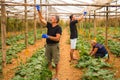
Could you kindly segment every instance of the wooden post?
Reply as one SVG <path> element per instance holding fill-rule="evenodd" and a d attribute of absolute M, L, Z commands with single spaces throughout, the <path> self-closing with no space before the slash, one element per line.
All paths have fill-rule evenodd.
<path fill-rule="evenodd" d="M 106 20 L 105 33 L 105 45 L 107 48 L 108 44 L 108 40 L 107 35 L 108 37 L 107 33 L 108 35 L 108 7 L 106 7 L 106 12 L 107 10 L 106 15 Z"/>
<path fill-rule="evenodd" d="M 116 26 L 115 32 L 116 34 L 118 23 L 117 14 L 118 16 L 117 10 L 117 6 L 116 8 L 116 19 L 115 28 Z M 117 0 L 116 1 L 116 6 L 117 4 Z"/>
<path fill-rule="evenodd" d="M 36 36 L 36 7 L 34 7 L 34 43 L 35 43 L 37 39 Z M 34 4 L 36 4 L 36 0 L 34 0 Z"/>
<path fill-rule="evenodd" d="M 96 11 L 94 11 L 94 37 L 96 40 Z"/>
<path fill-rule="evenodd" d="M 15 14 L 15 21 L 14 25 L 15 23 L 14 28 L 16 28 L 15 31 L 15 35 L 18 35 L 17 31 L 18 32 L 17 28 L 18 30 L 18 18 L 17 20 L 18 14 Z"/>
<path fill-rule="evenodd" d="M 1 8 L 1 34 L 2 48 L 2 74 L 3 76 L 4 72 L 3 68 L 6 67 L 6 14 L 5 5 L 2 5 Z M 1 4 L 2 4 L 6 1 L 4 0 L 0 0 L 2 1 Z"/>
<path fill-rule="evenodd" d="M 42 0 L 40 0 L 40 4 L 42 4 Z M 41 7 L 41 14 L 42 12 L 42 5 Z"/>
<path fill-rule="evenodd" d="M 27 16 L 27 6 L 25 6 L 25 40 L 26 48 L 28 48 L 28 29 Z M 27 0 L 24 0 L 24 3 L 27 3 Z"/>
<path fill-rule="evenodd" d="M 48 22 L 48 6 L 46 6 L 46 10 L 45 17 Z M 46 4 L 48 4 L 48 1 L 46 0 Z"/>
<path fill-rule="evenodd" d="M 7 12 L 7 19 L 6 28 L 10 27 L 9 26 L 9 12 Z M 5 36 L 10 37 L 9 30 L 5 33 L 8 35 Z"/>
<path fill-rule="evenodd" d="M 48 8 L 48 6 L 45 7 L 46 10 L 45 15 L 45 19 L 47 20 Z M 47 4 L 47 0 L 45 0 L 46 5 Z"/>
<path fill-rule="evenodd" d="M 91 39 L 91 30 L 90 32 L 91 28 L 91 25 L 89 25 L 89 39 Z M 90 11 L 89 14 L 89 24 L 91 24 L 91 20 Z"/>

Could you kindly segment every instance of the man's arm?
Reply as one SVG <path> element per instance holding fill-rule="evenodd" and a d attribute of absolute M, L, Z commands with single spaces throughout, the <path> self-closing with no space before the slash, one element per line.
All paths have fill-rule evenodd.
<path fill-rule="evenodd" d="M 83 15 L 81 15 L 78 19 L 78 21 L 81 21 L 83 19 Z"/>
<path fill-rule="evenodd" d="M 47 25 L 47 22 L 43 17 L 40 11 L 38 11 L 39 18 L 42 23 L 46 25 Z"/>
<path fill-rule="evenodd" d="M 98 50 L 98 48 L 94 48 L 94 49 L 91 54 L 91 56 L 95 55 Z"/>
<path fill-rule="evenodd" d="M 60 34 L 56 34 L 56 37 L 50 36 L 48 36 L 48 39 L 55 41 L 59 41 L 61 36 Z"/>
<path fill-rule="evenodd" d="M 81 15 L 78 19 L 78 21 L 81 21 L 82 20 L 85 15 L 86 17 L 87 12 L 86 11 L 82 14 L 84 15 Z"/>
<path fill-rule="evenodd" d="M 93 47 L 92 47 L 89 53 L 91 56 L 91 54 L 93 51 Z"/>
<path fill-rule="evenodd" d="M 47 25 L 47 22 L 43 17 L 40 11 L 40 6 L 38 5 L 36 5 L 36 9 L 37 9 L 40 21 L 44 24 Z"/>

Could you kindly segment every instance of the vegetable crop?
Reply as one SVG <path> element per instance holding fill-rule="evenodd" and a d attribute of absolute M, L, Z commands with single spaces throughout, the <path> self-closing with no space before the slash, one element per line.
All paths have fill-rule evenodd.
<path fill-rule="evenodd" d="M 40 50 L 41 49 L 37 50 L 33 56 L 28 60 L 26 64 L 21 64 L 20 68 L 19 66 L 17 71 L 16 73 L 15 76 L 12 80 L 49 80 L 52 76 L 52 72 L 48 69 L 46 59 L 44 53 L 44 49 Z"/>
<path fill-rule="evenodd" d="M 114 75 L 115 77 L 114 71 L 109 70 L 108 68 L 109 68 L 113 67 L 109 64 L 105 62 L 101 59 L 99 58 L 100 59 L 96 59 L 90 56 L 88 53 L 90 49 L 90 47 L 89 42 L 85 40 L 79 36 L 77 44 L 77 49 L 79 50 L 80 54 L 80 59 L 78 60 L 78 64 L 75 66 L 78 68 L 85 69 L 83 70 L 84 72 L 82 76 L 81 80 L 115 80 L 115 78 Z"/>

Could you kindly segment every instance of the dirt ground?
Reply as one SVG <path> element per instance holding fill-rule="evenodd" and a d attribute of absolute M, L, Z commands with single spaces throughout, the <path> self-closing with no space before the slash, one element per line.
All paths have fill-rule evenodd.
<path fill-rule="evenodd" d="M 68 29 L 67 28 L 63 31 L 60 43 L 60 52 L 61 50 L 60 55 L 60 57 L 59 70 L 60 68 L 59 73 L 59 80 L 80 80 L 80 76 L 82 75 L 82 71 L 80 71 L 80 70 L 75 68 L 73 64 L 71 65 L 69 61 L 70 59 L 70 45 L 67 43 L 69 39 Z M 79 58 L 78 57 L 78 54 L 76 54 L 77 52 L 77 50 L 75 54 L 77 55 L 73 57 Z"/>
<path fill-rule="evenodd" d="M 110 57 L 109 61 L 107 62 L 111 64 L 112 64 L 113 68 L 113 69 L 115 72 L 115 77 L 118 78 L 119 78 L 119 80 L 120 80 L 120 59 L 119 57 L 114 57 L 116 56 L 111 53 L 109 53 Z"/>
<path fill-rule="evenodd" d="M 75 62 L 71 64 L 69 61 L 70 59 L 70 44 L 68 44 L 69 37 L 68 30 L 70 29 L 66 28 L 63 31 L 60 43 L 60 55 L 59 70 L 59 80 L 80 80 L 82 73 L 82 72 L 80 69 L 76 69 L 74 66 Z M 45 43 L 45 39 L 40 39 L 42 40 L 37 41 L 35 45 L 29 46 L 27 50 L 24 50 L 20 53 L 17 55 L 19 56 L 18 59 L 13 59 L 13 63 L 12 64 L 8 64 L 6 67 L 5 69 L 4 67 L 4 73 L 5 79 L 3 80 L 9 80 L 13 77 L 15 73 L 15 69 L 13 68 L 17 68 L 15 67 L 19 66 L 20 62 L 25 63 L 27 59 L 31 57 L 34 53 L 35 50 L 39 48 L 42 48 L 43 47 Z M 118 72 L 116 72 L 116 77 L 119 77 L 120 79 L 120 67 L 119 63 L 120 65 L 120 60 L 119 58 L 115 58 L 115 56 L 114 55 L 110 53 L 110 58 L 109 63 L 113 64 L 114 65 L 114 69 Z M 74 53 L 76 53 L 75 57 L 78 58 L 78 56 L 79 56 L 77 51 Z"/>
<path fill-rule="evenodd" d="M 40 39 L 42 40 L 38 40 L 35 45 L 31 45 L 28 47 L 29 48 L 22 51 L 23 52 L 18 53 L 18 58 L 16 59 L 12 59 L 12 64 L 7 64 L 7 65 L 4 69 L 4 80 L 9 80 L 14 76 L 15 72 L 15 68 L 21 64 L 19 63 L 25 63 L 27 59 L 31 57 L 34 53 L 34 52 L 36 49 L 44 47 L 45 41 L 44 39 Z"/>

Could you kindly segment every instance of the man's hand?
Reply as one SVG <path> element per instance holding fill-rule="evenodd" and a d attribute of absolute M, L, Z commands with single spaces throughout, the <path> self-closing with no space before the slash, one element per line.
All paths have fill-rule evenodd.
<path fill-rule="evenodd" d="M 42 34 L 42 38 L 47 38 L 50 37 L 46 34 Z"/>
<path fill-rule="evenodd" d="M 84 14 L 84 16 L 88 13 L 86 11 L 82 14 Z"/>
<path fill-rule="evenodd" d="M 40 11 L 40 7 L 41 6 L 37 5 L 36 6 L 37 11 Z"/>

